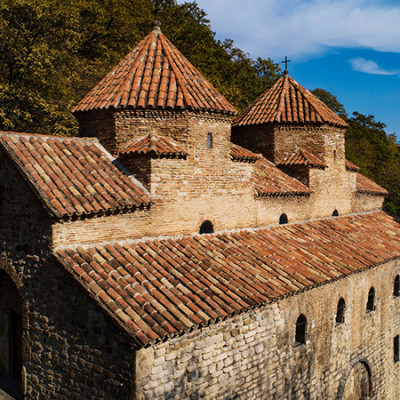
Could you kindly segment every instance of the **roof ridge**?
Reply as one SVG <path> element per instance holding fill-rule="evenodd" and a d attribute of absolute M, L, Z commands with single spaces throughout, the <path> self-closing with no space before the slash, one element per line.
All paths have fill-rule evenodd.
<path fill-rule="evenodd" d="M 0 131 L 0 136 L 6 135 L 7 136 L 16 136 L 33 137 L 42 138 L 55 139 L 71 141 L 73 140 L 82 141 L 88 143 L 99 143 L 99 139 L 96 137 L 88 137 L 66 136 L 61 136 L 45 134 L 41 134 L 24 132 L 4 131 Z"/>

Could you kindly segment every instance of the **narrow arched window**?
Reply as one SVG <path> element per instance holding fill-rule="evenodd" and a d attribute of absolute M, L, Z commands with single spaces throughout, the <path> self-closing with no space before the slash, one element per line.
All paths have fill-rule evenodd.
<path fill-rule="evenodd" d="M 394 289 L 393 294 L 395 297 L 399 297 L 400 295 L 400 277 L 398 274 L 395 278 L 394 283 Z"/>
<path fill-rule="evenodd" d="M 394 337 L 394 362 L 396 363 L 400 360 L 399 355 L 399 335 L 398 335 Z"/>
<path fill-rule="evenodd" d="M 345 300 L 342 298 L 340 298 L 340 299 L 337 306 L 336 322 L 337 324 L 341 324 L 345 322 L 345 313 L 346 307 Z"/>
<path fill-rule="evenodd" d="M 279 224 L 286 224 L 288 223 L 288 219 L 287 215 L 283 213 L 283 215 L 282 213 L 279 219 Z"/>
<path fill-rule="evenodd" d="M 332 214 L 333 217 L 335 217 L 339 216 L 339 213 L 337 209 L 335 209 Z"/>
<path fill-rule="evenodd" d="M 207 138 L 207 144 L 208 148 L 212 148 L 213 146 L 213 135 L 212 133 L 208 133 Z"/>
<path fill-rule="evenodd" d="M 213 224 L 208 219 L 201 224 L 199 232 L 201 234 L 206 234 L 213 233 L 214 231 Z"/>
<path fill-rule="evenodd" d="M 374 287 L 371 287 L 368 294 L 367 308 L 367 312 L 370 312 L 375 310 L 375 291 Z"/>
<path fill-rule="evenodd" d="M 302 313 L 298 318 L 296 322 L 296 326 L 295 341 L 296 345 L 300 345 L 305 343 L 306 341 L 306 332 L 307 320 L 306 318 Z"/>

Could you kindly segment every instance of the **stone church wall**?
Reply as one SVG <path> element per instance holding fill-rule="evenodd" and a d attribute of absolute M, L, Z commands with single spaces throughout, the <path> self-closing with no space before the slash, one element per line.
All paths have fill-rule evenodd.
<path fill-rule="evenodd" d="M 356 212 L 368 211 L 376 209 L 381 209 L 384 201 L 384 197 L 380 195 L 367 194 L 363 193 L 358 193 L 353 196 L 352 207 L 353 211 Z"/>
<path fill-rule="evenodd" d="M 0 236 L 2 240 L 0 254 L 0 275 L 3 290 L 0 296 L 0 320 L 4 320 L 10 311 L 17 312 L 22 308 L 22 389 L 28 400 L 73 399 L 131 399 L 134 358 L 130 345 L 115 325 L 90 299 L 83 289 L 76 284 L 73 279 L 52 257 L 50 253 L 52 242 L 51 220 L 36 197 L 8 159 L 1 153 L 0 162 L 1 201 L 0 214 Z M 7 347 L 7 335 L 0 333 L 0 346 Z M 7 376 L 7 366 L 1 365 L 0 375 Z M 13 308 L 19 303 L 18 310 Z M 5 354 L 1 354 L 4 362 Z"/>
<path fill-rule="evenodd" d="M 195 399 L 298 400 L 348 400 L 362 397 L 362 384 L 368 390 L 372 400 L 391 400 L 400 398 L 400 389 L 397 383 L 400 372 L 400 362 L 394 363 L 393 352 L 393 337 L 400 334 L 400 298 L 392 296 L 395 276 L 400 273 L 400 261 L 393 261 L 374 268 L 281 300 L 250 311 L 202 329 L 140 351 L 137 355 L 137 400 Z M 295 344 L 295 323 L 301 313 L 307 317 L 306 343 L 301 345 Z M 345 323 L 336 324 L 337 305 L 341 297 L 346 301 Z M 376 289 L 375 311 L 365 312 L 370 286 Z M 369 379 L 372 386 L 368 389 Z"/>

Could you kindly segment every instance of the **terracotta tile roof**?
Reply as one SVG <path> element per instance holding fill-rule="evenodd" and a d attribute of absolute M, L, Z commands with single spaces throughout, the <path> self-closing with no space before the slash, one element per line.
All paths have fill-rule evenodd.
<path fill-rule="evenodd" d="M 155 29 L 146 37 L 107 75 L 83 98 L 73 110 L 74 112 L 113 108 L 160 109 L 197 110 L 231 114 L 236 114 L 236 110 L 200 73 L 159 30 Z"/>
<path fill-rule="evenodd" d="M 339 217 L 273 227 L 268 229 L 235 231 L 231 233 L 203 235 L 173 239 L 156 239 L 147 241 L 72 248 L 56 249 L 55 254 L 59 261 L 102 307 L 131 335 L 138 346 L 144 346 L 167 338 L 263 304 L 273 300 L 324 284 L 395 258 L 400 257 L 400 224 L 392 217 L 381 211 L 367 214 Z"/>
<path fill-rule="evenodd" d="M 0 132 L 0 144 L 31 186 L 49 212 L 58 218 L 83 215 L 89 215 L 109 211 L 130 209 L 150 203 L 149 195 L 142 185 L 125 175 L 113 165 L 111 156 L 98 143 L 97 139 L 70 138 L 6 132 Z"/>
<path fill-rule="evenodd" d="M 254 153 L 247 149 L 237 145 L 233 143 L 231 143 L 231 160 L 233 161 L 237 161 L 254 162 L 259 159 L 263 157 L 261 156 L 263 155 Z"/>
<path fill-rule="evenodd" d="M 390 193 L 385 189 L 376 183 L 359 173 L 357 173 L 356 180 L 356 186 L 357 192 L 366 194 L 379 195 L 386 195 Z"/>
<path fill-rule="evenodd" d="M 282 123 L 319 124 L 326 123 L 341 127 L 349 126 L 335 113 L 314 95 L 299 84 L 292 78 L 288 74 L 284 73 L 278 81 L 252 104 L 233 122 L 233 126 L 240 126 L 255 125 L 273 123 Z"/>
<path fill-rule="evenodd" d="M 184 158 L 189 154 L 184 150 L 182 149 L 176 144 L 166 138 L 162 136 L 157 136 L 153 134 L 149 134 L 144 137 L 138 140 L 131 144 L 119 154 L 123 155 L 134 154 L 139 155 L 144 154 L 148 154 L 160 157 L 162 156 L 169 157 L 179 157 Z"/>
<path fill-rule="evenodd" d="M 320 160 L 313 154 L 307 151 L 301 149 L 296 153 L 291 155 L 282 161 L 279 165 L 287 166 L 288 165 L 292 166 L 293 165 L 300 165 L 305 166 L 311 168 L 315 168 L 324 169 L 328 166 Z"/>
<path fill-rule="evenodd" d="M 347 160 L 345 160 L 345 166 L 347 170 L 355 172 L 357 172 L 361 169 L 359 167 Z"/>
<path fill-rule="evenodd" d="M 263 158 L 256 162 L 255 167 L 255 184 L 256 194 L 259 196 L 305 195 L 311 194 L 313 192 L 309 188 L 294 178 L 291 177 L 279 169 L 271 162 Z"/>

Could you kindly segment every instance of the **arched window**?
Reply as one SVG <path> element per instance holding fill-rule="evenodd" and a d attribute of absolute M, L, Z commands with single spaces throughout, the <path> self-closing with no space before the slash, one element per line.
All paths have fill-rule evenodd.
<path fill-rule="evenodd" d="M 339 216 L 339 213 L 337 209 L 335 209 L 332 214 L 333 217 L 335 217 Z"/>
<path fill-rule="evenodd" d="M 367 312 L 375 311 L 375 291 L 374 287 L 371 287 L 368 294 L 367 308 L 366 306 Z"/>
<path fill-rule="evenodd" d="M 201 234 L 206 234 L 213 233 L 214 231 L 213 224 L 208 219 L 201 224 L 199 232 Z"/>
<path fill-rule="evenodd" d="M 298 318 L 296 322 L 296 328 L 295 339 L 296 345 L 300 345 L 305 343 L 306 341 L 306 332 L 307 320 L 306 318 L 302 313 Z"/>
<path fill-rule="evenodd" d="M 286 224 L 288 223 L 288 219 L 287 215 L 283 213 L 283 215 L 282 213 L 279 219 L 279 224 Z"/>
<path fill-rule="evenodd" d="M 400 277 L 398 274 L 395 278 L 394 283 L 394 289 L 393 294 L 395 297 L 399 297 L 400 295 Z"/>
<path fill-rule="evenodd" d="M 213 135 L 212 133 L 208 133 L 207 138 L 207 144 L 208 148 L 212 148 L 213 146 Z"/>
<path fill-rule="evenodd" d="M 340 299 L 337 306 L 336 322 L 337 324 L 341 324 L 345 322 L 345 313 L 346 307 L 345 300 L 342 298 L 340 298 Z"/>
<path fill-rule="evenodd" d="M 399 355 L 399 335 L 398 335 L 394 337 L 394 362 L 396 363 L 400 360 Z"/>

